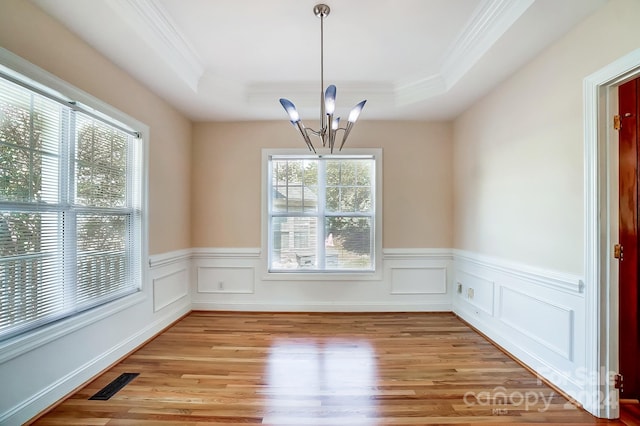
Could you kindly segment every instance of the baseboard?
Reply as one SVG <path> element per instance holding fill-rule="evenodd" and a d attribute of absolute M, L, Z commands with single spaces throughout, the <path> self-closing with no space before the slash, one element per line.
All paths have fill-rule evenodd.
<path fill-rule="evenodd" d="M 451 304 L 420 304 L 422 303 L 410 304 L 405 303 L 399 304 L 375 304 L 371 303 L 363 304 L 332 303 L 282 304 L 252 303 L 227 303 L 205 302 L 195 302 L 191 304 L 193 310 L 210 311 L 236 311 L 259 312 L 452 312 L 453 308 Z"/>
<path fill-rule="evenodd" d="M 133 335 L 109 351 L 79 367 L 42 390 L 21 404 L 8 411 L 0 420 L 0 424 L 21 424 L 25 422 L 29 423 L 50 409 L 42 410 L 41 407 L 50 407 L 64 400 L 76 390 L 96 377 L 152 339 L 192 310 L 189 305 L 185 305 L 180 308 L 169 313 Z"/>

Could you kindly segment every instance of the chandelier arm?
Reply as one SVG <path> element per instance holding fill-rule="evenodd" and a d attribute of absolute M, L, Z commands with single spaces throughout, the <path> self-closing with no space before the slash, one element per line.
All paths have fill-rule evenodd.
<path fill-rule="evenodd" d="M 327 121 L 327 125 L 326 127 L 328 143 L 330 148 L 331 153 L 333 153 L 334 144 L 335 140 L 335 129 L 333 129 L 333 125 L 332 125 L 334 117 L 333 113 L 329 114 L 326 114 Z"/>
<path fill-rule="evenodd" d="M 348 122 L 347 126 L 344 129 L 344 133 L 342 141 L 340 146 L 339 149 L 341 151 L 348 137 L 350 132 L 353 127 L 354 123 L 352 122 Z"/>
<path fill-rule="evenodd" d="M 294 124 L 296 124 L 298 129 L 303 137 L 310 151 L 316 153 L 316 151 L 311 141 L 307 132 L 307 129 L 302 122 L 303 121 L 299 121 Z"/>

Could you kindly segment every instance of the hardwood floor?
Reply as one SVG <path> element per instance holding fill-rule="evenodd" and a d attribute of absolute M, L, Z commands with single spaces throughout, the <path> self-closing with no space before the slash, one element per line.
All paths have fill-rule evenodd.
<path fill-rule="evenodd" d="M 212 425 L 382 425 L 561 424 L 582 425 L 601 424 L 622 425 L 617 421 L 599 420 L 573 405 L 450 313 L 309 314 L 287 313 L 193 312 L 34 422 L 38 425 Z M 96 401 L 89 398 L 125 371 L 141 374 L 107 401 Z"/>

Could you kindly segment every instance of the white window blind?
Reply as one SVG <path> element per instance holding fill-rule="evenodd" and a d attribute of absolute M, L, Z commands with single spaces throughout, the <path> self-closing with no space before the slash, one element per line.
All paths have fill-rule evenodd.
<path fill-rule="evenodd" d="M 115 121 L 111 123 L 108 117 L 83 110 L 72 103 L 49 94 L 40 87 L 30 87 L 28 82 L 16 81 L 15 77 L 0 74 L 0 340 L 4 339 L 138 291 L 141 283 L 141 141 L 134 132 L 128 131 Z"/>
<path fill-rule="evenodd" d="M 376 201 L 376 158 L 371 155 L 300 156 L 290 155 L 271 155 L 268 159 L 268 260 L 270 272 L 371 272 L 375 271 Z"/>

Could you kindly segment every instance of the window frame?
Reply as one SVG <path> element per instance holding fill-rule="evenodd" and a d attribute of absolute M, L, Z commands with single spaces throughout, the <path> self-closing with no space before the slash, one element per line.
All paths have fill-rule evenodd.
<path fill-rule="evenodd" d="M 263 273 L 262 278 L 266 281 L 320 281 L 329 279 L 333 281 L 366 281 L 382 279 L 382 216 L 383 150 L 379 148 L 349 148 L 333 154 L 314 154 L 306 149 L 262 149 L 262 175 L 261 190 L 262 194 L 261 213 L 261 221 L 262 235 L 261 244 Z M 375 189 L 374 233 L 372 270 L 365 271 L 361 270 L 309 270 L 301 271 L 297 269 L 290 271 L 270 271 L 269 258 L 270 245 L 269 220 L 269 196 L 268 192 L 271 187 L 269 179 L 269 163 L 272 156 L 302 156 L 312 158 L 327 157 L 372 156 L 375 162 Z"/>
<path fill-rule="evenodd" d="M 74 103 L 85 114 L 101 120 L 108 119 L 117 127 L 127 131 L 135 130 L 140 138 L 140 158 L 137 172 L 140 176 L 140 208 L 139 243 L 134 246 L 139 260 L 139 268 L 137 272 L 139 291 L 115 299 L 72 315 L 8 337 L 0 341 L 0 363 L 8 360 L 81 329 L 131 307 L 143 303 L 149 299 L 148 267 L 148 150 L 149 130 L 148 126 L 52 74 L 0 46 L 0 72 L 8 78 L 28 85 L 41 94 Z"/>

